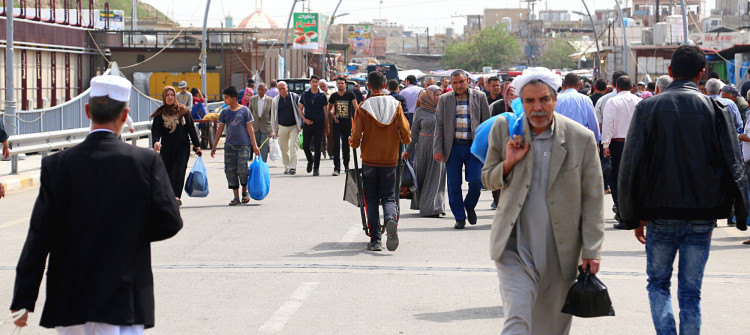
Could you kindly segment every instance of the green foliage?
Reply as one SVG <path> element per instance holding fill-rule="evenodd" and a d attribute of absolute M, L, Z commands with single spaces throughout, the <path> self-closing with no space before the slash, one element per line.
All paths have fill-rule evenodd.
<path fill-rule="evenodd" d="M 503 25 L 497 25 L 495 26 L 486 28 L 471 36 L 467 41 L 461 42 L 454 42 L 446 45 L 444 53 L 441 60 L 441 65 L 447 68 L 461 69 L 479 72 L 485 66 L 489 66 L 494 69 L 513 65 L 519 58 L 522 53 L 520 45 L 513 36 L 509 35 Z"/>
<path fill-rule="evenodd" d="M 569 56 L 577 51 L 573 46 L 569 44 L 567 40 L 554 38 L 549 40 L 548 40 L 539 59 L 539 62 L 541 66 L 552 69 L 575 68 L 576 64 Z"/>

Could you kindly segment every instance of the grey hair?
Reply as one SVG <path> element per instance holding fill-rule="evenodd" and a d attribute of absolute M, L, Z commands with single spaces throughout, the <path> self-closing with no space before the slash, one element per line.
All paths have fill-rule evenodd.
<path fill-rule="evenodd" d="M 547 86 L 553 99 L 556 99 L 557 91 L 552 88 L 552 87 L 542 80 L 538 79 L 533 79 L 535 80 L 531 80 L 524 85 L 520 90 L 519 92 L 520 94 L 519 95 L 523 101 L 523 88 L 530 85 L 534 85 L 543 84 Z"/>
<path fill-rule="evenodd" d="M 276 84 L 277 86 L 277 87 L 281 85 L 287 86 L 288 87 L 287 83 L 284 81 L 280 81 Z"/>
<path fill-rule="evenodd" d="M 266 87 L 266 84 L 264 83 L 259 83 L 257 86 L 257 87 L 259 90 L 261 86 Z"/>
<path fill-rule="evenodd" d="M 659 77 L 658 77 L 656 81 L 656 85 L 659 89 L 660 92 L 662 92 L 672 83 L 673 79 L 668 75 L 663 75 Z"/>
<path fill-rule="evenodd" d="M 706 91 L 708 95 L 717 95 L 721 92 L 722 82 L 716 78 L 712 78 L 707 81 L 705 87 Z"/>
<path fill-rule="evenodd" d="M 453 77 L 462 76 L 466 78 L 467 77 L 466 73 L 462 70 L 455 70 L 451 73 L 451 77 Z"/>

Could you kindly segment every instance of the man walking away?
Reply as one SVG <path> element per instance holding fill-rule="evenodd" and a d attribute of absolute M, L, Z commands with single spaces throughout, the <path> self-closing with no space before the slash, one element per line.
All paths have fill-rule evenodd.
<path fill-rule="evenodd" d="M 682 45 L 674 51 L 668 71 L 674 81 L 664 92 L 646 100 L 637 106 L 625 144 L 619 178 L 620 214 L 627 227 L 635 230 L 636 238 L 646 246 L 648 284 L 647 288 L 653 322 L 657 334 L 677 334 L 670 293 L 674 257 L 679 252 L 678 272 L 679 334 L 699 334 L 701 325 L 700 297 L 703 276 L 709 253 L 713 228 L 717 219 L 729 218 L 732 207 L 738 220 L 737 228 L 744 231 L 748 210 L 748 186 L 731 114 L 724 106 L 701 94 L 696 84 L 705 72 L 705 54 L 698 46 Z"/>
<path fill-rule="evenodd" d="M 270 87 L 266 93 L 266 95 L 273 99 L 274 98 L 279 95 L 279 92 L 277 86 L 277 82 L 276 80 L 272 80 L 270 83 Z"/>
<path fill-rule="evenodd" d="M 502 189 L 491 232 L 491 259 L 495 261 L 498 273 L 505 320 L 502 335 L 569 334 L 573 316 L 561 312 L 568 291 L 576 277 L 579 264 L 592 275 L 599 270 L 604 231 L 602 178 L 594 134 L 577 123 L 555 113 L 556 91 L 560 84 L 560 76 L 545 68 L 532 68 L 525 71 L 512 82 L 519 90 L 524 108 L 523 137 L 510 137 L 508 122 L 504 117 L 498 118 L 491 130 L 486 164 L 482 170 L 482 182 L 490 189 Z"/>
<path fill-rule="evenodd" d="M 464 229 L 467 219 L 472 226 L 478 222 L 475 210 L 480 194 L 482 185 L 481 176 L 482 163 L 470 152 L 477 126 L 489 118 L 489 107 L 484 93 L 477 90 L 469 90 L 466 73 L 462 70 L 452 71 L 451 78 L 453 91 L 440 96 L 436 110 L 436 127 L 433 142 L 433 159 L 446 164 L 447 182 L 450 207 L 456 221 L 454 229 Z M 469 185 L 469 189 L 464 199 L 462 195 L 463 172 L 465 167 L 466 174 L 465 178 Z"/>
<path fill-rule="evenodd" d="M 388 95 L 392 96 L 394 98 L 401 104 L 402 108 L 404 111 L 408 110 L 406 98 L 400 94 L 399 84 L 397 80 L 393 79 L 389 79 L 387 83 Z M 408 117 L 407 118 L 410 122 L 411 124 L 411 119 L 410 121 Z"/>
<path fill-rule="evenodd" d="M 307 160 L 307 173 L 313 172 L 313 176 L 318 176 L 320 163 L 322 138 L 329 133 L 328 122 L 328 114 L 324 110 L 328 103 L 325 93 L 319 90 L 319 78 L 313 74 L 310 81 L 310 88 L 302 93 L 299 106 L 299 113 L 304 123 L 303 128 L 303 147 Z M 315 152 L 313 157 L 313 151 Z"/>
<path fill-rule="evenodd" d="M 271 120 L 274 136 L 278 138 L 282 154 L 282 162 L 284 166 L 284 174 L 295 175 L 297 163 L 297 151 L 299 144 L 299 134 L 302 128 L 302 120 L 298 112 L 299 96 L 293 92 L 289 92 L 286 82 L 282 81 L 277 84 L 279 95 L 273 99 Z"/>
<path fill-rule="evenodd" d="M 415 75 L 408 75 L 404 81 L 405 87 L 400 93 L 406 100 L 408 111 L 404 111 L 407 119 L 411 125 L 419 94 L 423 89 L 423 88 L 417 85 L 417 81 Z"/>
<path fill-rule="evenodd" d="M 613 226 L 617 229 L 626 229 L 626 226 L 620 222 L 620 216 L 617 209 L 619 205 L 618 200 L 617 181 L 622 154 L 631 120 L 635 107 L 642 99 L 629 92 L 632 86 L 629 76 L 622 76 L 617 79 L 617 95 L 609 100 L 604 109 L 603 134 L 601 140 L 603 148 L 603 155 L 611 158 L 612 169 L 610 174 L 612 183 L 611 186 L 611 193 L 614 203 L 613 210 L 618 223 Z"/>
<path fill-rule="evenodd" d="M 594 113 L 594 105 L 589 97 L 578 92 L 580 85 L 580 77 L 574 73 L 568 73 L 563 81 L 562 92 L 557 96 L 556 111 L 559 114 L 567 117 L 589 129 L 594 133 L 597 143 L 601 139 L 599 130 L 599 126 Z"/>
<path fill-rule="evenodd" d="M 272 98 L 266 95 L 267 90 L 264 82 L 257 85 L 257 94 L 250 98 L 249 106 L 248 106 L 253 116 L 253 128 L 255 132 L 253 135 L 258 146 L 262 146 L 261 151 L 261 156 L 264 162 L 268 162 L 268 156 L 270 144 L 263 144 L 271 135 L 272 131 L 271 118 L 271 111 L 273 102 Z"/>
<path fill-rule="evenodd" d="M 672 79 L 669 75 L 663 75 L 659 77 L 658 77 L 656 81 L 656 89 L 653 95 L 657 95 L 663 92 L 671 84 L 673 80 Z"/>
<path fill-rule="evenodd" d="M 593 91 L 594 89 L 594 93 L 588 97 L 591 99 L 593 105 L 596 106 L 597 103 L 600 98 L 606 94 L 607 84 L 605 80 L 603 79 L 597 79 L 594 84 Z M 599 123 L 602 121 L 598 119 Z"/>
<path fill-rule="evenodd" d="M 395 251 L 399 244 L 397 230 L 398 220 L 397 205 L 395 199 L 396 175 L 396 168 L 398 164 L 400 143 L 407 144 L 411 142 L 411 136 L 408 123 L 398 102 L 391 97 L 382 93 L 386 82 L 385 76 L 381 72 L 373 71 L 368 76 L 368 81 L 367 85 L 371 92 L 367 99 L 359 106 L 350 142 L 353 149 L 361 146 L 362 170 L 362 185 L 371 241 L 368 245 L 368 250 L 375 251 L 382 250 L 379 212 L 378 203 L 382 204 L 387 237 L 386 246 L 389 251 Z"/>
<path fill-rule="evenodd" d="M 349 151 L 348 139 L 351 135 L 352 123 L 352 117 L 358 105 L 354 93 L 346 90 L 346 79 L 339 76 L 336 80 L 337 92 L 332 94 L 329 98 L 328 110 L 333 121 L 333 149 L 334 167 L 333 176 L 338 176 L 341 171 L 341 156 L 343 156 L 343 161 L 345 170 L 349 170 L 349 162 L 350 158 Z"/>
<path fill-rule="evenodd" d="M 40 191 L 32 213 L 28 234 L 17 267 L 11 311 L 27 310 L 15 324 L 20 327 L 26 326 L 28 313 L 34 311 L 46 265 L 46 299 L 39 325 L 48 328 L 56 328 L 59 334 L 142 334 L 144 329 L 154 327 L 154 281 L 151 266 L 150 243 L 173 237 L 183 226 L 175 196 L 161 158 L 154 151 L 129 145 L 119 140 L 118 136 L 127 117 L 131 83 L 120 76 L 102 75 L 90 80 L 90 100 L 85 106 L 86 115 L 92 120 L 92 131 L 81 144 L 42 159 Z"/>

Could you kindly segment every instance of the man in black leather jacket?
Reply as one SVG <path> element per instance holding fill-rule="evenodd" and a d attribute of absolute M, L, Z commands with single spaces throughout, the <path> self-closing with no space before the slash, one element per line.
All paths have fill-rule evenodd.
<path fill-rule="evenodd" d="M 619 174 L 619 211 L 624 223 L 631 229 L 635 228 L 637 240 L 646 244 L 647 259 L 648 289 L 654 325 L 658 334 L 674 334 L 676 330 L 670 299 L 670 283 L 675 255 L 679 249 L 679 269 L 680 333 L 700 333 L 700 288 L 709 251 L 712 231 L 716 220 L 730 217 L 730 210 L 734 208 L 738 229 L 746 230 L 745 222 L 748 214 L 748 188 L 741 154 L 731 115 L 724 105 L 702 94 L 696 84 L 705 72 L 705 53 L 695 46 L 684 45 L 678 48 L 673 54 L 668 74 L 676 80 L 662 93 L 637 104 L 628 133 Z M 648 231 L 647 237 L 644 231 L 644 225 Z"/>

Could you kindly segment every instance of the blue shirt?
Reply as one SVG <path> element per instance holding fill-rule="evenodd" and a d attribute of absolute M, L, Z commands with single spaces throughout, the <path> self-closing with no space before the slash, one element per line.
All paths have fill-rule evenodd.
<path fill-rule="evenodd" d="M 744 126 L 737 105 L 732 101 L 728 99 L 721 97 L 717 95 L 709 95 L 714 99 L 728 106 L 729 109 L 733 116 L 735 127 L 735 129 L 738 134 L 742 134 Z"/>
<path fill-rule="evenodd" d="M 234 111 L 229 107 L 223 109 L 219 117 L 218 121 L 226 126 L 226 142 L 235 145 L 250 145 L 251 141 L 248 133 L 246 124 L 254 121 L 253 117 L 249 109 L 245 106 L 241 106 L 238 110 Z"/>
<path fill-rule="evenodd" d="M 303 92 L 301 97 L 300 102 L 304 107 L 303 113 L 306 119 L 313 121 L 313 123 L 323 123 L 325 119 L 324 112 L 324 108 L 328 103 L 327 98 L 325 94 L 319 91 L 318 93 L 312 93 L 309 89 Z"/>
<path fill-rule="evenodd" d="M 559 114 L 567 117 L 591 130 L 595 135 L 597 143 L 601 140 L 601 135 L 599 130 L 598 121 L 594 112 L 594 105 L 589 97 L 579 93 L 574 89 L 570 88 L 558 94 L 555 112 Z"/>

